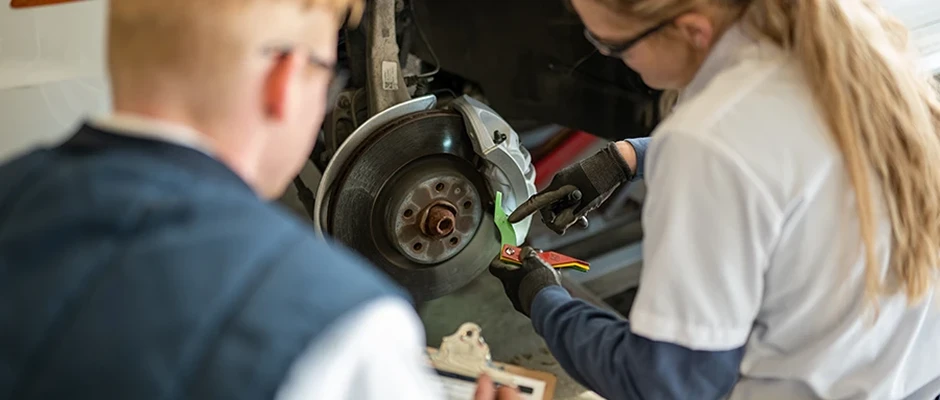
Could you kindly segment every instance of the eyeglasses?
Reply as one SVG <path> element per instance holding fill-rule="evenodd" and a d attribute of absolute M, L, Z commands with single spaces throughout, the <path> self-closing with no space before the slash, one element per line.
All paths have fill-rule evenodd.
<path fill-rule="evenodd" d="M 614 57 L 620 57 L 638 43 L 653 34 L 661 30 L 672 23 L 672 18 L 642 32 L 633 38 L 617 43 L 608 43 L 601 40 L 596 37 L 585 27 L 584 34 L 586 38 L 598 51 L 607 56 Z"/>
<path fill-rule="evenodd" d="M 327 112 L 331 111 L 336 105 L 339 96 L 346 87 L 349 79 L 349 72 L 344 69 L 339 68 L 337 64 L 323 60 L 314 54 L 307 55 L 307 63 L 311 66 L 328 70 L 332 72 L 332 76 L 327 89 L 326 108 Z M 271 46 L 264 49 L 265 54 L 274 54 L 276 57 L 283 58 L 295 51 L 294 46 Z"/>

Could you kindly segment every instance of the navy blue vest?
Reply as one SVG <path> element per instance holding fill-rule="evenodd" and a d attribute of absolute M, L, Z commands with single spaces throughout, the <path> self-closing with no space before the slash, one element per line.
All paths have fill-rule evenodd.
<path fill-rule="evenodd" d="M 316 239 L 311 229 L 281 208 L 260 200 L 238 176 L 218 162 L 198 151 L 166 143 L 114 135 L 86 126 L 60 147 L 35 151 L 0 167 L 0 399 L 54 398 L 59 399 L 272 399 L 296 357 L 333 321 L 351 309 L 380 296 L 402 296 L 387 278 L 358 258 Z"/>

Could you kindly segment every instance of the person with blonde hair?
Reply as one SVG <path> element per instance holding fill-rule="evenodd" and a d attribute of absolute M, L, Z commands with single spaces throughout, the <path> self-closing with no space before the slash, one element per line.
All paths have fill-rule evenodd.
<path fill-rule="evenodd" d="M 406 293 L 364 260 L 317 239 L 311 227 L 269 200 L 279 197 L 306 161 L 327 108 L 343 81 L 336 73 L 337 34 L 345 20 L 356 21 L 363 10 L 363 0 L 112 0 L 108 2 L 107 50 L 114 114 L 88 121 L 62 145 L 34 150 L 0 167 L 0 328 L 4 351 L 0 359 L 0 398 L 119 399 L 442 399 L 440 382 L 426 362 L 423 327 Z M 497 396 L 492 381 L 480 387 L 481 399 Z"/>
<path fill-rule="evenodd" d="M 620 58 L 651 87 L 663 89 L 669 113 L 648 140 L 614 143 L 603 151 L 559 173 L 548 188 L 534 197 L 509 218 L 514 221 L 538 210 L 549 227 L 561 233 L 604 201 L 613 189 L 642 173 L 648 189 L 643 211 L 644 261 L 638 294 L 627 321 L 570 297 L 558 284 L 557 276 L 526 248 L 524 267 L 511 272 L 492 266 L 517 309 L 525 313 L 568 373 L 606 398 L 709 399 L 934 399 L 940 392 L 940 307 L 936 285 L 940 266 L 940 103 L 935 82 L 919 65 L 904 28 L 873 0 L 570 0 L 583 22 L 587 39 L 604 55 Z"/>

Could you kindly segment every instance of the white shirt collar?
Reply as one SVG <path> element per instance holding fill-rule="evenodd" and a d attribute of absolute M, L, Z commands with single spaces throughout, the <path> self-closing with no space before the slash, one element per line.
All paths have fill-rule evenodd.
<path fill-rule="evenodd" d="M 210 155 L 212 151 L 211 145 L 200 132 L 188 126 L 131 113 L 116 113 L 105 117 L 96 118 L 91 121 L 90 125 L 116 134 L 161 141 L 191 148 Z"/>
<path fill-rule="evenodd" d="M 677 103 L 681 103 L 693 97 L 707 87 L 708 83 L 722 71 L 735 64 L 741 60 L 741 56 L 749 50 L 759 48 L 759 41 L 748 35 L 740 25 L 732 25 L 722 36 L 708 55 L 692 80 L 680 93 Z"/>

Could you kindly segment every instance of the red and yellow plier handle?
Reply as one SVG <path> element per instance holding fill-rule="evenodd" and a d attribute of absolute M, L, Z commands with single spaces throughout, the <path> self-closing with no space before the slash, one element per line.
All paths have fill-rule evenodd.
<path fill-rule="evenodd" d="M 539 258 L 555 269 L 564 269 L 569 268 L 584 272 L 590 271 L 590 263 L 552 251 L 546 252 L 539 252 Z M 521 256 L 521 248 L 508 244 L 504 244 L 500 253 L 500 261 L 511 264 L 522 265 Z"/>

